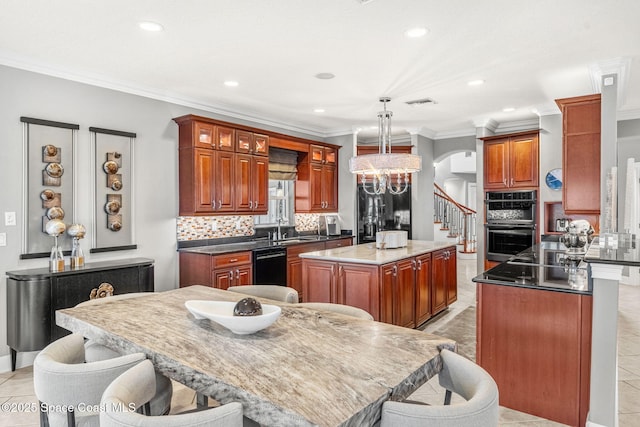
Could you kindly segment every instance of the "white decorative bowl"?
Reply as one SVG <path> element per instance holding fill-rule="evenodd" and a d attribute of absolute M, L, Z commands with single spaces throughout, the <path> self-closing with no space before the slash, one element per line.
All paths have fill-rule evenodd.
<path fill-rule="evenodd" d="M 281 309 L 279 306 L 262 304 L 263 314 L 254 316 L 234 316 L 233 312 L 236 302 L 201 300 L 190 300 L 185 302 L 186 308 L 193 314 L 196 319 L 202 319 L 207 318 L 225 327 L 235 334 L 242 335 L 255 333 L 273 324 L 280 317 Z"/>

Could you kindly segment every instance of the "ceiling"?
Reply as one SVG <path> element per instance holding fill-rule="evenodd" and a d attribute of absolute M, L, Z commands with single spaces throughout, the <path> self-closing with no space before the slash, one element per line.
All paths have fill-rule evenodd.
<path fill-rule="evenodd" d="M 640 118 L 640 3 L 636 0 L 530 0 L 455 0 L 446 2 L 427 0 L 180 0 L 64 0 L 2 0 L 0 19 L 0 64 L 116 89 L 323 137 L 351 133 L 358 127 L 375 134 L 380 96 L 390 96 L 394 130 L 417 132 L 436 139 L 475 133 L 475 126 L 533 121 L 540 115 L 559 113 L 553 99 L 590 94 L 600 90 L 593 84 L 599 72 L 620 74 L 619 118 Z M 143 32 L 138 26 L 138 21 L 153 21 L 163 25 L 163 32 Z M 413 27 L 426 27 L 429 31 L 424 37 L 409 39 L 403 33 Z M 430 97 L 435 103 L 411 107 L 405 102 Z M 316 79 L 318 73 L 334 73 L 334 79 Z M 483 79 L 484 85 L 468 86 L 467 81 Z M 226 79 L 239 82 L 237 88 L 224 86 Z"/>

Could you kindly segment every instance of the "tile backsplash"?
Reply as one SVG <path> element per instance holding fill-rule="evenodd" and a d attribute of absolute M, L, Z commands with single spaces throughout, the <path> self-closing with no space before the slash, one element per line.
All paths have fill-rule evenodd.
<path fill-rule="evenodd" d="M 251 236 L 255 234 L 253 215 L 232 215 L 230 216 L 181 216 L 176 218 L 176 235 L 177 241 L 184 241 L 208 239 Z M 295 214 L 295 228 L 297 232 L 312 231 L 317 230 L 318 224 L 318 214 Z"/>

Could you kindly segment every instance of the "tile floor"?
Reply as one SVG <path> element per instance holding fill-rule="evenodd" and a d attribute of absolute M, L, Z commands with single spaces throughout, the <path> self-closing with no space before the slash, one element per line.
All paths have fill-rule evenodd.
<path fill-rule="evenodd" d="M 619 427 L 640 427 L 640 286 L 620 285 L 619 333 Z M 476 275 L 476 260 L 458 260 L 458 301 L 452 305 L 446 313 L 427 325 L 424 331 L 431 332 L 436 331 L 468 307 L 475 304 L 475 286 L 470 279 Z M 0 373 L 0 404 L 7 403 L 22 404 L 37 403 L 34 395 L 31 366 L 12 372 Z M 542 427 L 561 426 L 557 423 L 505 408 L 500 409 L 500 425 L 509 427 L 522 426 Z M 10 427 L 17 426 L 39 426 L 38 414 L 26 412 L 0 412 L 0 426 Z M 412 399 L 440 405 L 444 397 L 444 390 L 439 387 L 435 377 L 413 394 Z M 175 383 L 172 412 L 179 412 L 194 407 L 194 393 L 185 387 Z"/>

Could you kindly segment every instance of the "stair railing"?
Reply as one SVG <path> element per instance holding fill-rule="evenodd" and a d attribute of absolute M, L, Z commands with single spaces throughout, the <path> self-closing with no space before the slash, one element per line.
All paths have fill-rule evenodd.
<path fill-rule="evenodd" d="M 457 244 L 464 246 L 463 247 L 462 253 L 477 253 L 477 241 L 476 224 L 477 214 L 475 210 L 458 203 L 445 192 L 441 187 L 434 183 L 434 223 L 441 224 L 440 230 L 446 230 L 449 232 L 447 237 L 456 238 Z"/>

